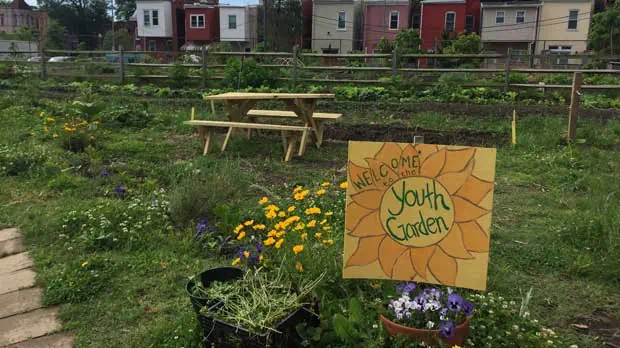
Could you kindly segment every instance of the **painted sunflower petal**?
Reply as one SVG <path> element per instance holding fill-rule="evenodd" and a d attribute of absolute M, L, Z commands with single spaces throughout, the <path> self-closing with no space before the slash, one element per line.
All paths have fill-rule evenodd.
<path fill-rule="evenodd" d="M 345 224 L 345 228 L 350 231 L 354 230 L 356 226 L 357 226 L 364 216 L 371 214 L 372 210 L 367 209 L 360 205 L 352 201 L 346 208 Z"/>
<path fill-rule="evenodd" d="M 475 160 L 472 159 L 466 167 L 462 170 L 458 172 L 453 172 L 440 175 L 437 179 L 448 191 L 452 195 L 460 189 L 464 184 L 467 180 L 471 173 L 473 169 Z"/>
<path fill-rule="evenodd" d="M 415 145 L 415 147 L 418 152 L 420 159 L 420 163 L 423 164 L 428 157 L 435 153 L 439 151 L 439 149 L 437 145 L 425 144 L 417 144 L 419 145 Z"/>
<path fill-rule="evenodd" d="M 372 212 L 361 219 L 357 225 L 349 234 L 349 235 L 360 238 L 364 237 L 375 236 L 385 236 L 386 233 L 382 227 L 380 219 L 380 213 L 378 210 Z"/>
<path fill-rule="evenodd" d="M 454 224 L 446 237 L 439 243 L 439 247 L 447 254 L 452 257 L 462 259 L 470 259 L 474 257 L 466 250 L 464 245 L 463 236 L 461 229 L 459 228 L 459 224 Z"/>
<path fill-rule="evenodd" d="M 351 188 L 355 191 L 359 192 L 364 190 L 374 188 L 374 180 L 368 168 L 357 165 L 351 161 L 349 161 L 348 164 L 349 180 L 351 184 Z"/>
<path fill-rule="evenodd" d="M 411 256 L 410 251 L 412 250 L 407 250 L 397 259 L 394 265 L 391 278 L 395 280 L 412 280 L 416 277 L 416 273 L 411 261 Z"/>
<path fill-rule="evenodd" d="M 376 210 L 380 208 L 381 201 L 383 193 L 383 191 L 378 189 L 368 189 L 370 190 L 365 190 L 361 192 L 353 194 L 350 196 L 353 201 L 358 204 L 367 209 Z"/>
<path fill-rule="evenodd" d="M 398 165 L 400 177 L 403 177 L 419 175 L 421 165 L 421 161 L 418 155 L 418 150 L 413 145 L 409 144 L 401 151 L 399 166 Z"/>
<path fill-rule="evenodd" d="M 427 268 L 429 260 L 437 246 L 433 245 L 428 247 L 418 248 L 412 248 L 410 254 L 411 252 L 411 259 L 413 266 L 415 270 L 423 279 L 427 279 Z"/>
<path fill-rule="evenodd" d="M 460 223 L 474 220 L 490 212 L 489 211 L 481 208 L 474 204 L 458 196 L 452 196 L 452 200 L 454 205 L 454 210 L 455 214 L 454 221 Z"/>
<path fill-rule="evenodd" d="M 479 203 L 494 187 L 494 183 L 482 180 L 472 175 L 473 176 L 469 176 L 461 188 L 456 192 L 456 195 L 460 196 L 470 201 L 475 203 Z"/>
<path fill-rule="evenodd" d="M 443 252 L 441 248 L 436 248 L 434 253 L 432 257 L 430 258 L 428 266 L 431 273 L 441 284 L 454 286 L 456 279 L 458 270 L 458 266 L 456 260 Z"/>
<path fill-rule="evenodd" d="M 386 237 L 379 246 L 379 262 L 382 269 L 387 277 L 391 277 L 393 268 L 396 261 L 408 248 L 396 242 L 390 238 Z"/>
<path fill-rule="evenodd" d="M 445 163 L 446 155 L 446 149 L 441 149 L 428 157 L 422 164 L 421 170 L 420 174 L 423 176 L 433 178 L 437 177 L 440 173 Z"/>
<path fill-rule="evenodd" d="M 376 174 L 375 183 L 375 188 L 383 190 L 389 186 L 400 178 L 398 174 L 391 168 L 389 164 L 372 158 L 367 158 L 365 159 L 368 164 L 371 171 Z"/>
<path fill-rule="evenodd" d="M 376 261 L 378 257 L 379 247 L 380 244 L 385 237 L 381 236 L 379 237 L 375 237 L 359 238 L 358 245 L 356 250 L 346 262 L 346 267 L 355 266 L 364 266 Z"/>
<path fill-rule="evenodd" d="M 384 163 L 390 165 L 392 159 L 398 159 L 400 154 L 402 151 L 399 145 L 395 143 L 388 142 L 383 144 L 381 148 L 376 154 L 373 158 Z"/>
<path fill-rule="evenodd" d="M 457 172 L 463 170 L 475 154 L 475 148 L 468 148 L 460 150 L 448 150 L 446 153 L 446 162 L 444 167 L 441 173 Z"/>
<path fill-rule="evenodd" d="M 490 241 L 488 236 L 485 232 L 475 220 L 470 222 L 460 223 L 459 225 L 462 231 L 464 247 L 468 250 L 474 252 L 489 252 L 489 245 Z"/>

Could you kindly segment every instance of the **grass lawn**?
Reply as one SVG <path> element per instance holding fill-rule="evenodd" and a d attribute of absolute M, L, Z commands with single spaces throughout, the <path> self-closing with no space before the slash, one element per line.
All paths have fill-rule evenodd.
<path fill-rule="evenodd" d="M 46 289 L 45 302 L 50 305 L 60 304 L 66 330 L 76 330 L 76 347 L 198 347 L 201 339 L 184 287 L 189 277 L 207 268 L 231 263 L 231 256 L 221 256 L 216 249 L 217 239 L 195 239 L 195 225 L 205 217 L 225 236 L 266 191 L 287 196 L 294 185 L 315 186 L 324 181 L 339 183 L 346 179 L 347 143 L 330 141 L 320 150 L 310 147 L 305 156 L 283 164 L 281 144 L 278 137 L 263 136 L 249 140 L 238 136 L 230 143 L 226 153 L 217 153 L 204 157 L 199 155 L 202 143 L 182 121 L 188 119 L 190 105 L 183 109 L 159 103 L 148 108 L 148 124 L 132 119 L 135 110 L 122 114 L 123 106 L 142 107 L 130 97 L 102 99 L 93 95 L 81 98 L 102 105 L 104 115 L 100 124 L 90 123 L 83 142 L 93 145 L 78 153 L 63 149 L 64 135 L 47 134 L 43 128 L 47 116 L 59 119 L 49 123 L 50 130 L 67 113 L 76 111 L 69 100 L 45 100 L 29 92 L 7 92 L 0 99 L 0 227 L 20 226 L 32 251 L 41 285 Z M 458 118 L 438 113 L 413 113 L 406 120 L 392 118 L 392 111 L 368 113 L 352 106 L 339 126 L 401 123 L 430 130 L 466 132 L 483 131 L 498 135 L 497 169 L 490 258 L 488 290 L 518 303 L 530 288 L 534 288 L 529 310 L 532 316 L 581 347 L 602 347 L 607 338 L 603 320 L 620 331 L 620 128 L 620 120 L 601 121 L 580 119 L 577 142 L 569 147 L 560 139 L 567 125 L 564 117 L 529 117 L 518 120 L 518 145 L 510 146 L 510 118 Z M 343 280 L 336 299 L 325 296 L 326 304 L 353 297 L 373 299 L 366 280 Z M 574 330 L 570 324 L 588 324 L 591 330 Z M 336 240 L 336 251 L 342 248 L 342 238 Z M 83 119 L 91 112 L 82 107 Z M 484 138 L 478 144 L 490 145 Z M 199 118 L 211 117 L 201 112 Z"/>

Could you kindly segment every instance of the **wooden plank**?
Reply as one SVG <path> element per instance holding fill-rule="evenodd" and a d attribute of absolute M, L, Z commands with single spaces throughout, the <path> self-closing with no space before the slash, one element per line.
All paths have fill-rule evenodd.
<path fill-rule="evenodd" d="M 213 143 L 212 144 L 213 134 L 213 130 L 209 128 L 208 127 L 205 131 L 205 143 L 204 147 L 203 154 L 204 155 L 208 154 L 211 148 Z"/>
<path fill-rule="evenodd" d="M 271 117 L 298 118 L 298 117 L 295 113 L 291 111 L 277 110 L 262 110 L 255 109 L 248 111 L 248 116 Z M 343 115 L 339 113 L 325 113 L 315 112 L 312 117 L 315 119 L 340 119 Z"/>
<path fill-rule="evenodd" d="M 303 156 L 305 152 L 306 147 L 308 140 L 308 136 L 310 132 L 307 130 L 305 130 L 302 134 L 301 140 L 300 143 L 300 147 L 298 153 L 299 156 Z"/>
<path fill-rule="evenodd" d="M 21 237 L 21 233 L 20 235 L 18 228 L 8 228 L 6 229 L 0 230 L 0 241 L 5 241 L 7 240 L 16 238 Z"/>
<path fill-rule="evenodd" d="M 10 273 L 21 270 L 27 268 L 33 267 L 33 262 L 30 257 L 28 252 L 23 252 L 18 254 L 12 255 L 6 257 L 0 258 L 0 276 L 4 274 Z"/>
<path fill-rule="evenodd" d="M 216 95 L 206 96 L 205 95 L 204 100 L 246 100 L 250 99 L 257 100 L 290 99 L 331 99 L 335 98 L 335 94 L 330 94 L 324 93 L 320 94 L 288 93 L 251 93 L 231 92 L 220 94 Z"/>
<path fill-rule="evenodd" d="M 23 244 L 23 239 L 21 238 L 14 238 L 4 241 L 0 241 L 0 257 L 5 257 L 3 256 L 19 253 L 25 250 L 25 248 Z"/>
<path fill-rule="evenodd" d="M 576 137 L 577 120 L 579 111 L 580 95 L 581 84 L 582 80 L 581 77 L 581 73 L 575 72 L 573 76 L 573 81 L 572 85 L 571 98 L 569 109 L 568 122 L 568 139 L 573 141 Z"/>
<path fill-rule="evenodd" d="M 0 319 L 18 314 L 25 313 L 42 307 L 41 300 L 43 292 L 42 288 L 29 288 L 0 295 Z"/>
<path fill-rule="evenodd" d="M 58 307 L 54 308 L 45 308 L 6 318 L 0 320 L 0 347 L 25 341 L 29 339 L 44 336 L 61 329 L 62 326 L 56 318 L 58 313 Z"/>
<path fill-rule="evenodd" d="M 0 294 L 4 294 L 22 289 L 33 287 L 35 285 L 35 281 L 36 273 L 31 269 L 29 268 L 18 271 L 2 275 L 0 283 Z"/>
<path fill-rule="evenodd" d="M 73 335 L 69 332 L 64 332 L 66 333 L 61 333 L 47 336 L 43 336 L 38 338 L 32 339 L 11 345 L 6 348 L 73 348 Z"/>
<path fill-rule="evenodd" d="M 287 146 L 287 149 L 284 160 L 285 162 L 289 162 L 292 158 L 297 139 L 297 133 L 293 133 L 288 137 L 287 142 L 288 142 Z"/>
<path fill-rule="evenodd" d="M 309 127 L 297 126 L 279 125 L 259 123 L 248 123 L 238 122 L 218 121 L 193 120 L 195 121 L 185 121 L 184 123 L 189 125 L 196 126 L 221 127 L 227 128 L 232 127 L 236 128 L 251 129 L 277 130 L 296 131 L 300 132 L 305 130 Z"/>
<path fill-rule="evenodd" d="M 221 148 L 221 151 L 224 152 L 226 148 L 230 138 L 232 135 L 234 128 L 232 127 L 230 127 L 225 138 Z"/>

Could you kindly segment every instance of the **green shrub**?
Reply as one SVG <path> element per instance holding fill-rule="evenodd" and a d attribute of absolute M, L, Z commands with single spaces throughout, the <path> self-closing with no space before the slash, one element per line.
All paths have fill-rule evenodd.
<path fill-rule="evenodd" d="M 0 175 L 7 176 L 14 176 L 24 174 L 33 174 L 41 170 L 43 165 L 50 155 L 49 151 L 44 146 L 36 145 L 29 145 L 31 146 L 22 145 L 14 147 L 10 147 L 6 145 L 0 145 Z"/>
<path fill-rule="evenodd" d="M 122 127 L 126 127 L 145 128 L 151 125 L 155 116 L 144 109 L 136 107 L 121 106 L 101 113 L 101 117 L 104 123 L 111 126 Z"/>
<path fill-rule="evenodd" d="M 188 72 L 187 67 L 183 66 L 182 62 L 175 62 L 169 69 L 169 77 L 173 86 L 178 88 L 182 87 L 187 82 L 188 76 Z"/>
<path fill-rule="evenodd" d="M 259 66 L 254 59 L 247 59 L 242 62 L 234 57 L 228 60 L 225 69 L 225 85 L 231 88 L 240 89 L 250 87 L 257 88 L 263 86 L 268 86 L 272 87 L 274 82 L 273 76 L 270 76 L 270 72 L 266 68 Z"/>
<path fill-rule="evenodd" d="M 344 86 L 338 86 L 333 88 L 333 92 L 338 100 L 363 101 L 377 101 L 383 98 L 388 95 L 388 90 L 384 87 L 366 87 Z"/>

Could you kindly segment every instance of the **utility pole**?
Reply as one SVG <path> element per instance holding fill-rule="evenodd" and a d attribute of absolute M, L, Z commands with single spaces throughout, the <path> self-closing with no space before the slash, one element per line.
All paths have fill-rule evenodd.
<path fill-rule="evenodd" d="M 267 51 L 267 0 L 263 0 L 263 46 L 265 51 Z"/>

